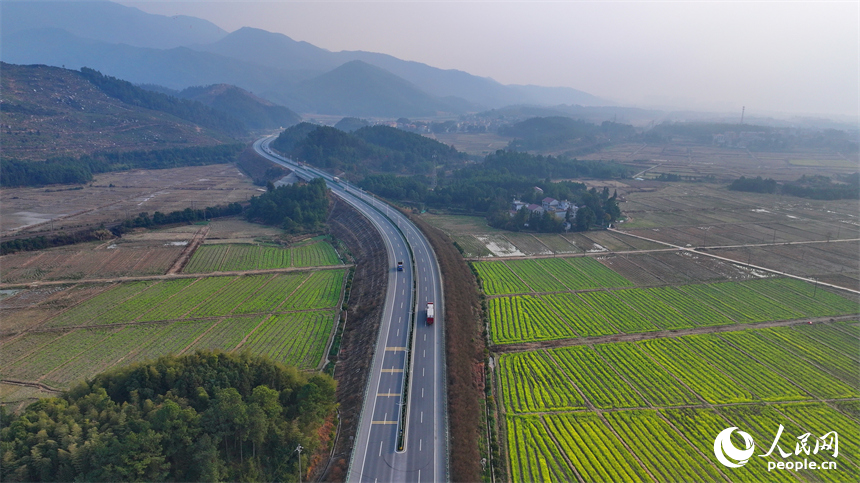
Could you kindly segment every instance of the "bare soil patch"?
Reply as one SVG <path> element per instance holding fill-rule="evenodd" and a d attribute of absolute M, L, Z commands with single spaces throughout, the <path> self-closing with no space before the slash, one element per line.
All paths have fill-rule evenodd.
<path fill-rule="evenodd" d="M 5 188 L 0 191 L 0 203 L 3 215 L 0 219 L 0 234 L 4 237 L 17 234 L 45 234 L 61 230 L 67 231 L 113 223 L 136 215 L 141 212 L 167 212 L 245 201 L 260 192 L 233 164 L 156 170 L 138 170 L 100 174 L 89 185 L 42 188 Z"/>

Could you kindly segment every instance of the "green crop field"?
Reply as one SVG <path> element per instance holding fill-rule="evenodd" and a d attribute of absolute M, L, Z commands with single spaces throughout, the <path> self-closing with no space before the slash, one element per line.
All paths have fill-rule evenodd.
<path fill-rule="evenodd" d="M 340 263 L 339 257 L 332 246 L 324 241 L 318 241 L 290 248 L 285 248 L 247 244 L 217 244 L 200 246 L 195 252 L 188 264 L 184 269 L 183 273 L 209 273 L 219 271 L 241 271 L 296 267 L 309 267 L 335 265 Z"/>
<path fill-rule="evenodd" d="M 858 369 L 857 352 L 842 352 L 859 339 L 841 329 L 845 323 L 818 324 L 696 335 L 501 354 L 496 358 L 500 407 L 504 409 L 510 469 L 513 481 L 525 481 L 545 474 L 556 479 L 573 472 L 580 481 L 735 481 L 743 483 L 763 481 L 857 481 L 860 474 L 860 393 L 856 388 Z M 839 432 L 839 467 L 825 474 L 809 470 L 768 472 L 766 464 L 784 460 L 777 453 L 761 459 L 757 457 L 741 469 L 725 469 L 713 456 L 714 437 L 725 428 L 735 426 L 751 434 L 757 445 L 756 455 L 766 453 L 781 423 L 785 427 L 781 448 L 792 453 L 798 437 L 810 432 L 810 450 L 814 439 L 831 431 Z M 808 456 L 810 462 L 832 459 L 832 455 Z"/>
<path fill-rule="evenodd" d="M 323 359 L 327 342 L 331 336 L 346 273 L 344 269 L 258 274 L 119 283 L 48 320 L 45 325 L 59 330 L 48 332 L 28 332 L 5 341 L 0 347 L 0 366 L 5 377 L 20 381 L 42 381 L 52 387 L 65 388 L 116 364 L 128 364 L 169 354 L 178 354 L 198 349 L 245 350 L 268 355 L 277 361 L 307 369 L 315 369 Z"/>
<path fill-rule="evenodd" d="M 253 352 L 266 355 L 276 361 L 306 369 L 314 369 L 322 358 L 335 319 L 335 312 L 329 311 L 313 311 L 300 313 L 280 314 L 269 318 L 251 335 L 243 346 Z"/>
<path fill-rule="evenodd" d="M 553 293 L 536 296 L 520 295 L 491 298 L 487 301 L 492 343 L 503 344 L 607 335 L 618 333 L 638 333 L 706 326 L 769 321 L 801 319 L 811 314 L 846 315 L 858 313 L 858 306 L 848 299 L 821 289 L 814 300 L 798 293 L 783 297 L 796 299 L 793 306 L 774 299 L 766 292 L 783 286 L 782 279 L 758 280 L 763 283 L 732 282 L 686 285 L 679 287 L 636 288 L 609 290 L 594 290 L 571 293 Z M 499 264 L 490 270 L 508 270 L 504 265 Z M 843 349 L 850 352 L 848 345 L 842 345 Z M 484 273 L 493 273 L 483 266 Z M 558 259 L 540 260 L 562 262 Z"/>
<path fill-rule="evenodd" d="M 544 351 L 502 355 L 499 359 L 499 375 L 504 404 L 509 412 L 535 412 L 551 410 L 566 410 L 585 409 L 585 404 L 580 395 L 554 362 L 549 359 Z"/>

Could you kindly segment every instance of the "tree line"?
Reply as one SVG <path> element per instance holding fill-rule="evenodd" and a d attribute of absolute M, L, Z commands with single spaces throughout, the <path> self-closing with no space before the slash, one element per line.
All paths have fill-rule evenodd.
<path fill-rule="evenodd" d="M 204 351 L 180 357 L 172 356 L 113 369 L 77 386 L 56 398 L 43 399 L 28 406 L 20 416 L 7 415 L 5 407 L 0 408 L 0 451 L 3 463 L 0 472 L 4 481 L 294 481 L 307 479 L 298 469 L 307 470 L 312 456 L 321 444 L 319 434 L 324 420 L 332 415 L 335 408 L 335 381 L 325 374 L 306 374 L 259 356 Z M 299 444 L 304 448 L 300 454 L 295 451 Z"/>
<path fill-rule="evenodd" d="M 25 161 L 13 159 L 4 159 L 0 166 L 0 187 L 25 186 L 41 186 L 53 184 L 78 184 L 90 182 L 94 174 L 135 169 L 163 169 L 180 167 L 230 163 L 235 161 L 244 148 L 243 144 L 223 144 L 218 146 L 177 148 L 154 150 L 144 150 L 120 152 L 99 152 L 83 155 L 77 158 L 65 156 L 52 158 L 42 162 Z"/>
<path fill-rule="evenodd" d="M 225 205 L 195 209 L 188 208 L 164 214 L 157 211 L 150 217 L 147 212 L 143 212 L 132 218 L 127 219 L 108 230 L 104 226 L 82 230 L 70 233 L 61 233 L 50 236 L 39 236 L 3 241 L 0 245 L 0 255 L 24 251 L 31 251 L 105 239 L 115 236 L 119 236 L 136 228 L 195 222 L 220 217 L 242 214 L 243 208 L 238 202 Z"/>
<path fill-rule="evenodd" d="M 728 186 L 729 190 L 772 194 L 778 193 L 805 198 L 824 200 L 849 199 L 860 199 L 860 172 L 843 177 L 842 183 L 834 183 L 830 177 L 819 175 L 805 175 L 793 182 L 780 183 L 770 178 L 764 179 L 760 176 L 753 178 L 740 177 Z"/>

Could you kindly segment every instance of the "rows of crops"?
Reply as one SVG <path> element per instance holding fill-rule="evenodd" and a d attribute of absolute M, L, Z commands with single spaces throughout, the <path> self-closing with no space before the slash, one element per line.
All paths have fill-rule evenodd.
<path fill-rule="evenodd" d="M 276 361 L 306 369 L 313 369 L 321 360 L 333 325 L 335 313 L 331 311 L 314 311 L 297 313 L 281 314 L 273 316 L 267 320 L 251 335 L 243 346 L 255 353 L 265 354 Z"/>
<path fill-rule="evenodd" d="M 487 302 L 493 343 L 501 344 L 627 333 L 634 333 L 728 324 L 798 319 L 814 315 L 841 315 L 857 313 L 859 307 L 850 300 L 822 290 L 817 294 L 824 299 L 842 300 L 837 304 L 825 304 L 786 289 L 791 294 L 775 297 L 769 292 L 783 285 L 780 279 L 755 281 L 761 283 L 739 282 L 689 285 L 678 287 L 636 288 L 536 295 L 516 295 L 492 298 Z M 495 264 L 489 270 L 499 270 L 503 265 L 492 262 L 479 262 Z M 843 349 L 850 352 L 850 347 L 843 345 Z M 505 279 L 498 284 L 509 284 Z"/>
<path fill-rule="evenodd" d="M 339 298 L 345 274 L 345 270 L 323 270 L 316 272 L 299 272 L 229 277 L 213 277 L 157 281 L 133 282 L 116 285 L 96 296 L 54 317 L 47 322 L 47 327 L 87 326 L 135 322 L 152 322 L 168 320 L 194 319 L 282 311 L 295 311 L 335 307 Z"/>
<path fill-rule="evenodd" d="M 184 269 L 184 273 L 209 273 L 219 271 L 242 271 L 294 267 L 306 267 L 335 265 L 341 263 L 331 244 L 322 241 L 289 248 L 244 244 L 225 244 L 203 245 L 197 249 L 188 264 Z"/>
<path fill-rule="evenodd" d="M 704 401 L 711 404 L 794 401 L 802 401 L 814 398 L 860 398 L 857 386 L 857 363 L 834 348 L 818 345 L 803 332 L 786 327 L 714 334 L 704 334 L 595 345 L 586 345 L 548 350 L 501 354 L 498 358 L 498 374 L 503 405 L 508 412 L 527 413 L 550 411 L 568 411 L 576 407 L 593 407 L 601 409 L 702 405 Z M 799 356 L 795 351 L 796 346 L 811 342 L 815 355 Z"/>
<path fill-rule="evenodd" d="M 599 413 L 585 412 L 533 415 L 509 415 L 505 418 L 512 480 L 516 482 L 538 481 L 675 482 L 702 481 L 731 481 L 740 483 L 814 481 L 857 481 L 860 473 L 856 456 L 860 450 L 860 422 L 824 403 L 792 403 L 774 406 L 752 405 L 725 406 L 714 408 L 686 408 L 651 410 L 622 410 Z M 756 444 L 755 456 L 742 468 L 726 469 L 714 457 L 714 439 L 723 429 L 733 426 L 751 434 Z M 800 437 L 809 432 L 810 450 L 814 448 L 813 440 L 832 431 L 838 431 L 839 457 L 834 459 L 832 449 L 795 456 L 795 444 Z M 804 459 L 810 462 L 838 461 L 837 469 L 825 472 L 812 470 L 768 471 L 768 464 L 783 461 L 800 461 Z M 766 454 L 781 424 L 785 429 L 778 443 L 780 449 L 792 455 L 785 460 L 776 450 L 765 458 L 757 456 Z"/>
<path fill-rule="evenodd" d="M 481 278 L 484 290 L 489 295 L 507 294 L 540 293 L 573 290 L 584 290 L 605 287 L 622 287 L 634 285 L 631 282 L 589 257 L 576 257 L 574 258 L 560 258 L 478 262 L 474 262 L 473 265 Z"/>

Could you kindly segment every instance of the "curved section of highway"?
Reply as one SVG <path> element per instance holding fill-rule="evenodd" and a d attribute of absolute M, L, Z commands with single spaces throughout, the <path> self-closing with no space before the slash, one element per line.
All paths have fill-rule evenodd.
<path fill-rule="evenodd" d="M 447 410 L 444 356 L 444 305 L 440 270 L 435 255 L 426 238 L 404 215 L 354 186 L 337 179 L 326 173 L 275 154 L 268 145 L 275 138 L 271 136 L 256 141 L 253 148 L 268 160 L 288 168 L 304 179 L 323 178 L 333 193 L 363 213 L 383 236 L 388 254 L 389 276 L 382 321 L 372 363 L 348 474 L 348 482 L 435 482 L 448 480 L 448 455 Z M 403 390 L 408 379 L 410 384 L 404 449 L 398 453 L 397 442 Z M 435 304 L 436 318 L 432 325 L 426 324 L 426 306 L 429 301 Z M 403 272 L 395 270 L 398 260 L 404 263 Z M 411 367 L 407 365 L 407 353 L 412 350 Z M 409 324 L 412 324 L 413 341 L 409 339 Z M 414 264 L 410 260 L 410 246 Z"/>

